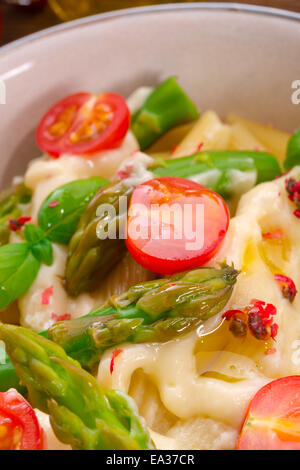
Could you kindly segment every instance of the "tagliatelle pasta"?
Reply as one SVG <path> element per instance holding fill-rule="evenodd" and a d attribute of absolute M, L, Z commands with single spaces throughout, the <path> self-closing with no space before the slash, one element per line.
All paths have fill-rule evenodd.
<path fill-rule="evenodd" d="M 229 125 L 223 124 L 217 115 L 214 111 L 205 111 L 188 134 L 184 138 L 172 154 L 173 159 L 183 156 L 195 153 L 199 150 L 206 151 L 204 150 L 217 149 L 224 150 L 228 148 L 231 136 L 231 131 Z"/>
<path fill-rule="evenodd" d="M 252 121 L 246 119 L 241 117 L 234 114 L 229 114 L 227 117 L 227 121 L 231 124 L 240 123 L 248 129 L 253 135 L 257 139 L 268 149 L 274 153 L 282 163 L 285 159 L 288 141 L 290 137 L 289 134 L 274 128 L 269 124 L 262 124 Z"/>

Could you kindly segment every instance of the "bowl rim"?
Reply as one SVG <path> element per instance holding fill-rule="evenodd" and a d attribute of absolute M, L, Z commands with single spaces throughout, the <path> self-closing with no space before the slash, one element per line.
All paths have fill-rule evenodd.
<path fill-rule="evenodd" d="M 168 12 L 200 10 L 205 11 L 223 11 L 240 12 L 280 18 L 284 18 L 289 20 L 300 21 L 300 13 L 277 8 L 230 2 L 220 2 L 202 3 L 196 2 L 194 3 L 178 3 L 162 4 L 147 6 L 121 9 L 89 16 L 52 26 L 28 35 L 22 38 L 13 41 L 5 45 L 0 47 L 0 57 L 7 53 L 25 45 L 40 39 L 43 39 L 54 34 L 74 29 L 83 25 L 91 24 L 106 21 L 112 19 L 121 18 L 129 16 L 142 15 L 159 12 Z"/>

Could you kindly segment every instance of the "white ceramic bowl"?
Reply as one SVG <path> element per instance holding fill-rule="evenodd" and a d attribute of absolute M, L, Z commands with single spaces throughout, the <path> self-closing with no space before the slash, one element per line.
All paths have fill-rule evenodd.
<path fill-rule="evenodd" d="M 35 128 L 44 111 L 54 102 L 65 95 L 77 91 L 117 91 L 126 95 L 139 85 L 152 85 L 170 75 L 177 75 L 183 85 L 201 109 L 215 108 L 221 115 L 229 111 L 233 111 L 263 122 L 271 122 L 282 129 L 293 130 L 300 122 L 300 106 L 292 103 L 292 82 L 300 78 L 299 48 L 300 40 L 300 15 L 279 10 L 232 4 L 200 4 L 192 3 L 160 6 L 127 10 L 91 17 L 49 29 L 15 42 L 0 49 L 0 78 L 6 84 L 6 104 L 0 104 L 0 186 L 7 185 L 13 175 L 23 173 L 28 161 L 39 154 L 34 137 Z"/>

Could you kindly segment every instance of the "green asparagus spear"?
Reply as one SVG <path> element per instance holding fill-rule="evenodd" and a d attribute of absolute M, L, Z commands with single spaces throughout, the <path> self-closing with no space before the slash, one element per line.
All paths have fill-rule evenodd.
<path fill-rule="evenodd" d="M 31 200 L 31 190 L 23 184 L 19 184 L 5 190 L 0 193 L 0 246 L 4 245 L 8 243 L 10 234 L 9 219 L 17 219 L 24 214 L 24 210 L 26 206 Z"/>
<path fill-rule="evenodd" d="M 300 130 L 299 128 L 292 136 L 289 140 L 287 148 L 287 152 L 285 161 L 284 162 L 284 167 L 287 171 L 297 165 L 300 165 Z"/>
<path fill-rule="evenodd" d="M 96 287 L 99 283 L 123 257 L 126 253 L 126 247 L 124 239 L 120 238 L 119 231 L 122 221 L 126 215 L 127 203 L 133 191 L 132 187 L 127 187 L 120 182 L 100 189 L 91 202 L 80 220 L 77 229 L 70 242 L 69 247 L 69 255 L 66 267 L 66 290 L 72 296 L 76 296 L 82 292 L 87 290 L 91 290 Z M 114 230 L 115 234 L 104 239 L 98 239 L 100 225 L 104 232 L 107 230 Z M 115 212 L 113 213 L 97 213 L 98 208 L 107 206 Z M 121 200 L 125 202 L 123 209 L 120 205 Z M 109 224 L 106 223 L 109 218 Z"/>
<path fill-rule="evenodd" d="M 10 388 L 14 388 L 18 390 L 21 394 L 25 395 L 27 391 L 26 388 L 21 385 L 19 379 L 9 358 L 5 352 L 5 351 L 0 344 L 1 359 L 0 366 L 0 392 L 4 392 L 10 389 Z"/>
<path fill-rule="evenodd" d="M 148 147 L 163 134 L 174 126 L 196 120 L 199 116 L 197 109 L 193 103 L 178 84 L 175 78 L 171 77 L 159 85 L 150 95 L 146 100 L 142 107 L 133 115 L 131 128 L 141 147 L 142 151 Z"/>
<path fill-rule="evenodd" d="M 50 415 L 51 424 L 56 435 L 62 442 L 71 445 L 73 449 L 84 450 L 123 450 L 154 449 L 143 419 L 139 417 L 137 408 L 133 400 L 122 392 L 102 388 L 93 376 L 82 369 L 77 361 L 70 358 L 60 346 L 27 329 L 17 326 L 0 324 L 0 339 L 4 341 L 10 358 L 21 381 L 27 388 L 31 405 Z"/>
<path fill-rule="evenodd" d="M 204 185 L 215 191 L 227 199 L 237 193 L 242 193 L 250 189 L 256 184 L 266 181 L 272 180 L 281 173 L 280 167 L 276 157 L 269 153 L 250 151 L 215 151 L 200 152 L 194 155 L 180 158 L 162 161 L 159 159 L 152 170 L 154 177 L 169 176 L 181 177 L 191 179 Z"/>
<path fill-rule="evenodd" d="M 69 355 L 80 360 L 81 364 L 88 369 L 93 369 L 104 350 L 126 341 L 138 342 L 157 341 L 164 341 L 181 333 L 177 319 L 183 322 L 186 331 L 198 321 L 203 321 L 209 316 L 216 314 L 222 303 L 218 303 L 222 296 L 225 303 L 230 294 L 238 273 L 233 268 L 223 267 L 221 271 L 210 268 L 202 268 L 184 274 L 179 274 L 178 284 L 172 286 L 171 290 L 166 288 L 170 283 L 170 279 L 166 278 L 151 281 L 133 286 L 124 294 L 116 298 L 112 298 L 107 305 L 94 310 L 84 317 L 66 322 L 59 322 L 47 331 L 39 334 L 52 338 L 65 348 Z M 192 314 L 185 319 L 179 310 L 173 320 L 172 312 L 177 312 L 173 305 L 178 295 L 182 301 L 184 297 L 180 297 L 180 286 L 184 286 L 189 279 L 193 283 L 193 278 L 189 277 L 195 274 L 197 276 L 194 280 L 201 284 L 197 293 L 190 303 L 191 308 L 196 308 L 197 315 Z M 5 364 L 0 365 L 0 391 L 5 391 L 10 388 L 20 388 L 17 376 L 11 363 L 6 356 Z M 196 306 L 200 303 L 201 288 L 207 284 L 207 293 L 203 292 L 200 316 Z M 216 290 L 210 299 L 208 291 L 217 285 L 219 276 L 221 280 L 220 289 Z M 162 300 L 166 312 L 160 313 L 158 309 Z M 97 329 L 98 333 L 97 343 L 91 333 Z M 187 284 L 191 289 L 185 291 L 192 296 L 194 286 Z M 182 302 L 181 306 L 188 312 L 189 307 Z M 153 305 L 151 310 L 147 306 L 148 302 Z M 224 284 L 225 292 L 221 288 L 222 284 Z M 138 301 L 143 308 L 138 307 Z M 177 276 L 171 278 L 176 281 Z M 215 301 L 215 309 L 212 308 Z M 154 311 L 153 306 L 157 304 Z M 103 331 L 100 329 L 103 324 Z M 168 303 L 164 303 L 168 299 Z"/>
<path fill-rule="evenodd" d="M 123 343 L 165 342 L 188 332 L 197 327 L 209 318 L 220 312 L 226 305 L 231 295 L 238 273 L 234 268 L 224 265 L 221 269 L 211 268 L 201 268 L 175 275 L 171 277 L 148 282 L 134 286 L 124 294 L 118 297 L 114 297 L 103 307 L 94 311 L 88 316 L 69 321 L 57 322 L 47 332 L 47 336 L 55 342 L 61 345 L 70 356 L 78 360 L 85 369 L 92 371 L 97 367 L 102 354 L 107 349 Z"/>

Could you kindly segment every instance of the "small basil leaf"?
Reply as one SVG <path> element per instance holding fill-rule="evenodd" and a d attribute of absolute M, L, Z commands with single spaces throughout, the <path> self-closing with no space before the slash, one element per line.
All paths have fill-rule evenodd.
<path fill-rule="evenodd" d="M 100 187 L 107 185 L 108 181 L 99 177 L 92 177 L 85 179 L 77 180 L 66 184 L 53 191 L 46 199 L 41 206 L 38 216 L 38 223 L 45 233 L 46 237 L 53 242 L 64 244 L 68 244 L 72 236 L 76 230 L 79 219 L 89 203 Z"/>
<path fill-rule="evenodd" d="M 49 240 L 45 238 L 44 233 L 42 229 L 34 225 L 30 224 L 26 224 L 24 229 L 24 233 L 25 237 L 31 248 L 32 253 L 40 262 L 45 264 L 49 266 L 53 264 L 53 251 L 52 246 Z"/>
<path fill-rule="evenodd" d="M 0 247 L 0 310 L 3 309 L 20 297 L 30 288 L 38 273 L 40 266 L 39 262 L 32 253 L 30 245 L 26 243 L 17 243 L 15 244 L 10 244 Z"/>
<path fill-rule="evenodd" d="M 300 128 L 299 130 L 295 132 L 288 142 L 286 158 L 284 164 L 284 168 L 288 170 L 292 168 L 297 165 L 300 165 Z"/>
<path fill-rule="evenodd" d="M 27 223 L 24 228 L 24 234 L 27 242 L 31 245 L 38 243 L 42 240 L 45 239 L 45 235 L 42 229 L 32 224 Z"/>
<path fill-rule="evenodd" d="M 53 264 L 53 251 L 52 246 L 50 241 L 45 238 L 38 243 L 33 245 L 31 249 L 33 254 L 40 262 L 50 266 Z"/>

